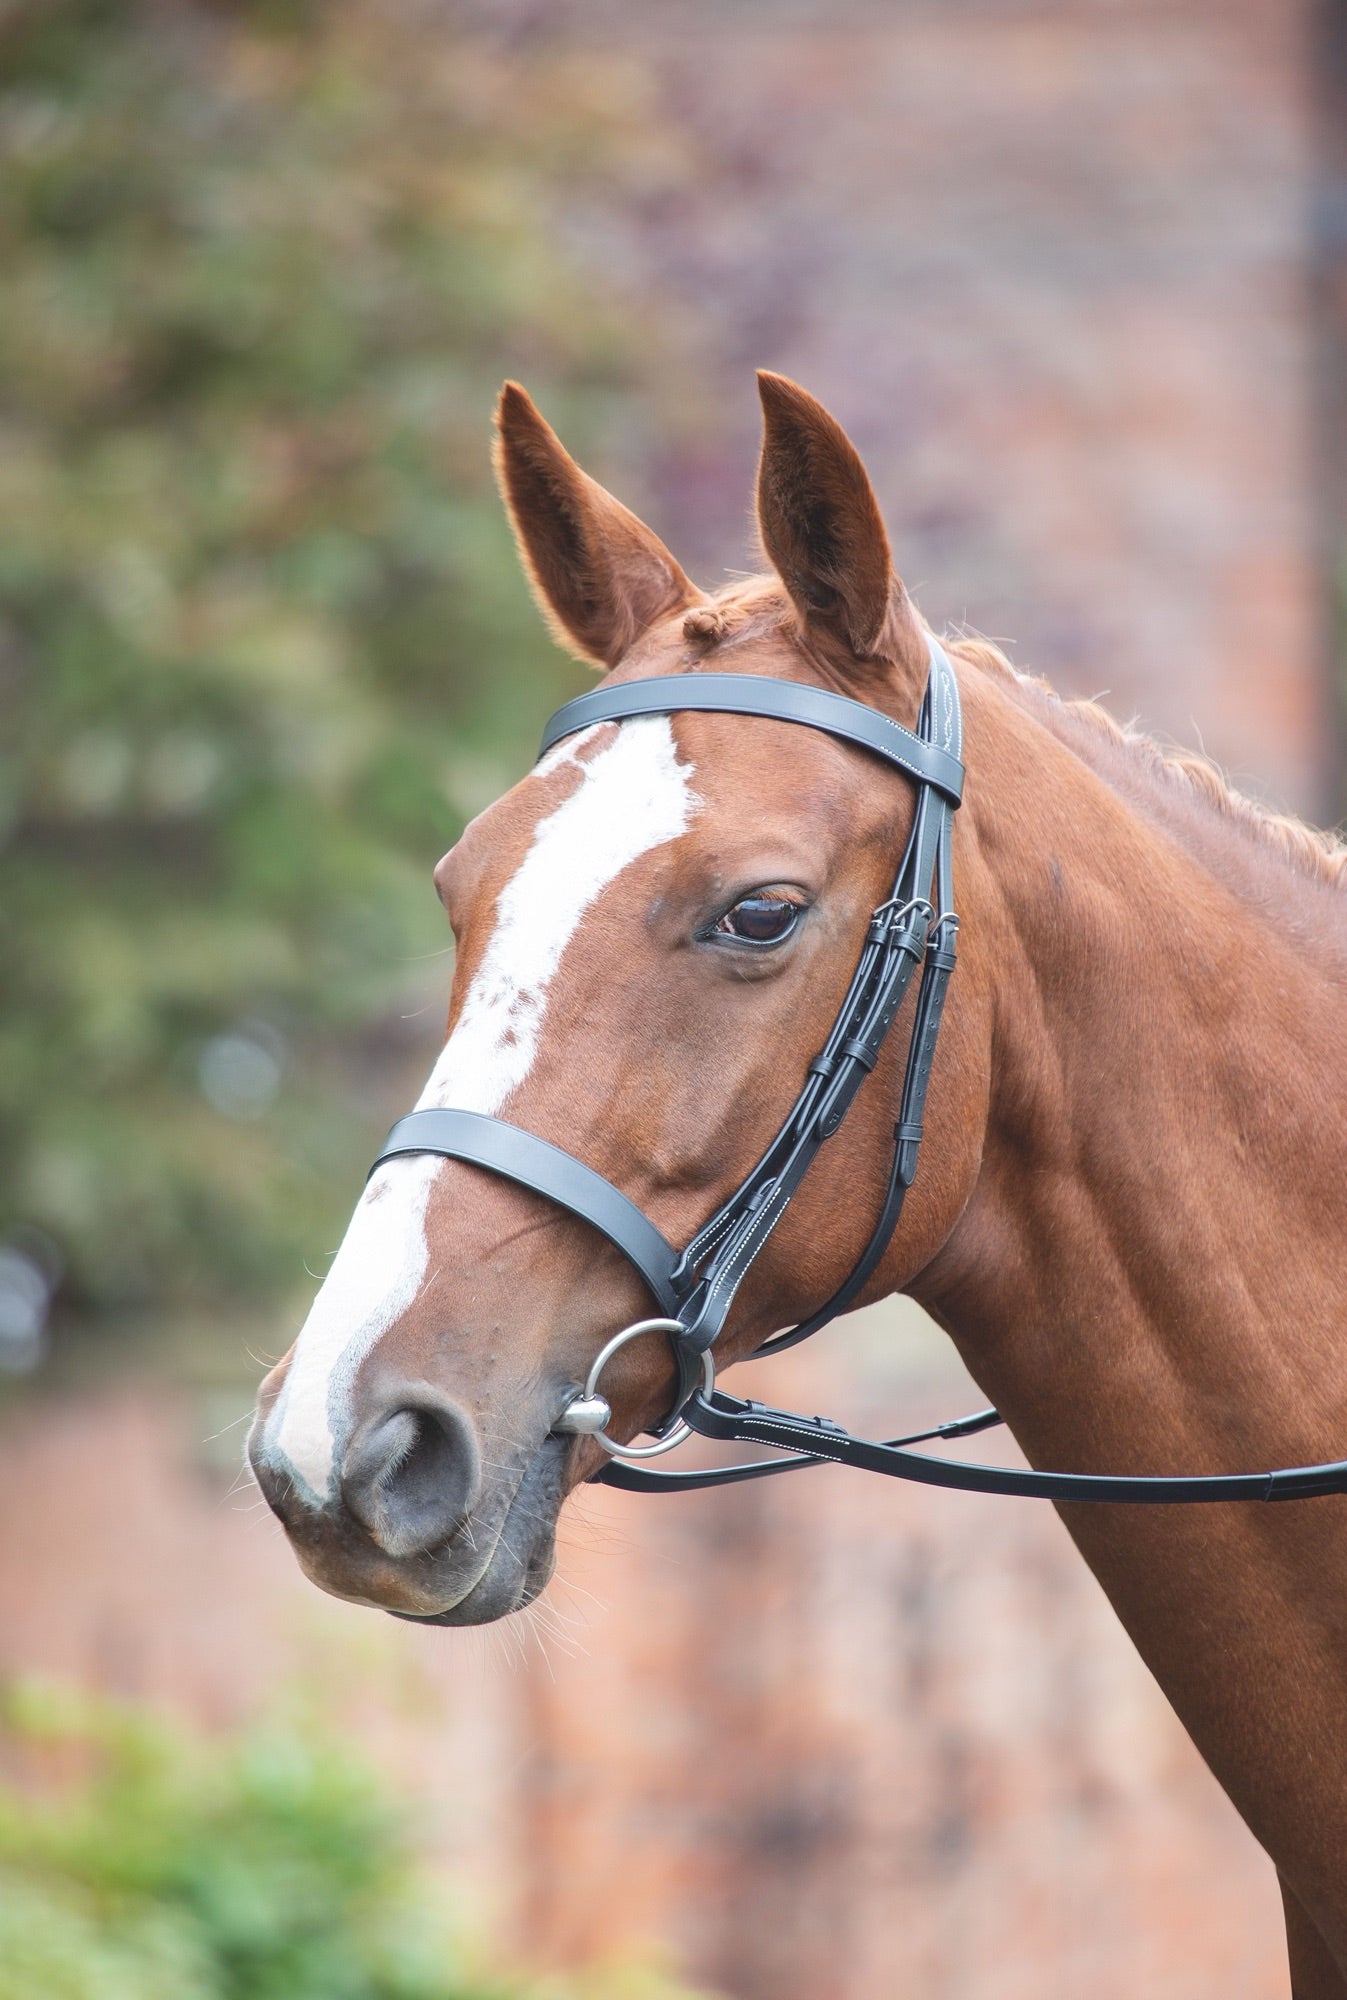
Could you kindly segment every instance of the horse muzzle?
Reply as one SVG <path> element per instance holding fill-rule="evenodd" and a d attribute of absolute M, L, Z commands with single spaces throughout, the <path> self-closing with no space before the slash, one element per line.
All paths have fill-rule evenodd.
<path fill-rule="evenodd" d="M 561 1501 L 569 1439 L 548 1435 L 536 1451 L 505 1463 L 487 1462 L 477 1426 L 462 1405 L 433 1384 L 386 1384 L 367 1402 L 335 1459 L 327 1492 L 313 1493 L 268 1438 L 267 1412 L 260 1409 L 247 1449 L 254 1476 L 310 1579 L 334 1595 L 404 1617 L 443 1623 L 478 1623 L 505 1615 L 531 1601 L 551 1577 L 556 1514 Z"/>

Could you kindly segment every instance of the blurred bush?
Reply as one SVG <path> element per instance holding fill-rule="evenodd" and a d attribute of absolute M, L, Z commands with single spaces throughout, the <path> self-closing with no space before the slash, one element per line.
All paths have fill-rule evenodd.
<path fill-rule="evenodd" d="M 537 1985 L 491 1976 L 472 1966 L 444 1913 L 444 1892 L 418 1863 L 407 1826 L 365 1771 L 315 1735 L 274 1728 L 219 1747 L 180 1737 L 150 1719 L 48 1690 L 10 1690 L 0 1744 L 8 1761 L 24 1768 L 29 1784 L 0 1789 L 0 2000 L 679 2000 L 672 1985 L 635 1969 Z"/>
<path fill-rule="evenodd" d="M 448 944 L 428 873 L 461 824 L 532 757 L 539 717 L 582 678 L 550 651 L 528 604 L 488 476 L 488 413 L 502 374 L 523 371 L 582 445 L 613 421 L 639 372 L 666 404 L 678 393 L 658 333 L 560 252 L 548 199 L 557 188 L 639 174 L 659 138 L 628 77 L 542 49 L 503 51 L 445 9 L 275 0 L 215 6 L 128 0 L 0 0 L 0 1243 L 1 1344 L 20 1354 L 56 1272 L 77 1309 L 201 1305 L 304 1281 L 300 1254 L 332 1249 L 352 1189 L 334 1170 L 364 1159 L 374 1122 L 350 1082 L 373 1064 L 414 960 Z"/>

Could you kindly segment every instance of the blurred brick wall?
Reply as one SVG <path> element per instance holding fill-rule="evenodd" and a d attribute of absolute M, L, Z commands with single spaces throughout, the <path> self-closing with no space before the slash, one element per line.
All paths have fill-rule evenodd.
<path fill-rule="evenodd" d="M 933 623 L 968 621 L 1069 694 L 1104 694 L 1115 713 L 1212 755 L 1245 787 L 1312 816 L 1332 817 L 1338 757 L 1330 719 L 1313 454 L 1315 336 L 1310 283 L 1313 130 L 1309 0 L 1060 1 L 906 0 L 903 5 L 707 4 L 631 10 L 600 0 L 486 7 L 486 15 L 607 52 L 606 26 L 634 59 L 633 86 L 650 94 L 652 125 L 678 135 L 651 164 L 649 189 L 565 188 L 557 220 L 580 251 L 622 278 L 694 351 L 706 396 L 682 443 L 661 463 L 634 414 L 630 462 L 603 467 L 646 504 L 687 565 L 705 579 L 746 558 L 745 515 L 758 420 L 750 370 L 764 364 L 795 375 L 832 406 L 864 449 L 885 505 L 900 566 Z"/>
<path fill-rule="evenodd" d="M 581 1495 L 567 1517 L 560 1573 L 536 1619 L 478 1633 L 424 1632 L 324 1598 L 305 1582 L 254 1490 L 228 1496 L 212 1406 L 149 1382 L 14 1410 L 0 1434 L 0 1675 L 39 1668 L 226 1724 L 273 1700 L 308 1703 L 344 1729 L 422 1801 L 432 1838 L 473 1918 L 533 1961 L 554 1965 L 652 1945 L 734 2000 L 1081 2000 L 1285 2000 L 1274 1873 L 1198 1760 L 1049 1508 L 877 1483 L 833 1470 L 743 1491 L 658 1502 L 612 1492 Z M 955 1358 L 915 1308 L 893 1304 L 858 1317 L 823 1346 L 775 1365 L 772 1394 L 879 1428 L 978 1406 Z M 978 1441 L 986 1457 L 1014 1450 L 996 1439 Z"/>

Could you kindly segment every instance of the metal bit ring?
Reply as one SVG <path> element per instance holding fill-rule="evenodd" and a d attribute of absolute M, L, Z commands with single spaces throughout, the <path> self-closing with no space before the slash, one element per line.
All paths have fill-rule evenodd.
<path fill-rule="evenodd" d="M 684 1331 L 681 1321 L 658 1317 L 635 1322 L 612 1336 L 595 1357 L 579 1394 L 573 1398 L 552 1428 L 591 1436 L 611 1456 L 640 1460 L 653 1458 L 674 1449 L 692 1435 L 690 1427 L 681 1420 L 663 1437 L 646 1446 L 622 1444 L 606 1435 L 612 1409 L 598 1392 L 598 1381 L 609 1360 L 630 1340 L 648 1332 L 663 1332 L 675 1337 Z M 709 1349 L 702 1354 L 702 1393 L 709 1395 L 716 1381 L 714 1357 Z"/>

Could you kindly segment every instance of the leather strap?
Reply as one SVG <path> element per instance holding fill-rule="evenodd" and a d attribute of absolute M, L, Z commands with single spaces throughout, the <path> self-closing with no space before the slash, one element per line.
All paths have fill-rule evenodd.
<path fill-rule="evenodd" d="M 961 799 L 964 772 L 957 752 L 924 739 L 866 704 L 804 683 L 746 675 L 695 673 L 608 684 L 579 696 L 555 712 L 544 729 L 540 756 L 568 734 L 605 722 L 635 716 L 690 711 L 724 712 L 790 722 L 816 728 L 870 750 L 924 785 L 931 786 L 954 807 Z"/>
<path fill-rule="evenodd" d="M 390 1158 L 429 1153 L 483 1167 L 547 1197 L 601 1231 L 637 1267 L 666 1316 L 677 1317 L 679 1298 L 672 1280 L 678 1254 L 640 1209 L 606 1179 L 559 1148 L 529 1132 L 494 1117 L 457 1109 L 428 1108 L 408 1114 L 394 1124 L 370 1172 Z"/>
<path fill-rule="evenodd" d="M 698 1491 L 812 1467 L 832 1462 L 816 1453 L 795 1453 L 779 1458 L 685 1472 L 662 1472 L 614 1459 L 602 1476 L 604 1482 L 626 1490 L 651 1493 Z M 935 1439 L 950 1440 L 973 1435 L 1004 1422 L 996 1410 L 989 1408 L 963 1418 L 947 1421 L 929 1429 L 887 1441 L 889 1449 L 898 1449 Z"/>
<path fill-rule="evenodd" d="M 811 1066 L 811 1078 L 772 1148 L 728 1205 L 733 1222 L 716 1251 L 689 1306 L 684 1342 L 695 1355 L 711 1345 L 720 1333 L 741 1282 L 781 1218 L 822 1145 L 837 1132 L 860 1087 L 871 1072 L 915 968 L 924 953 L 930 911 L 925 909 L 872 920 L 867 983 L 862 989 L 855 1013 L 844 1008 L 824 1049 Z M 684 1257 L 692 1261 L 695 1244 Z"/>
<path fill-rule="evenodd" d="M 781 1448 L 816 1462 L 826 1460 L 919 1483 L 989 1495 L 1042 1498 L 1058 1502 L 1106 1502 L 1116 1504 L 1186 1504 L 1303 1499 L 1347 1491 L 1347 1461 L 1253 1473 L 1182 1476 L 1140 1476 L 1061 1473 L 1007 1467 L 970 1465 L 907 1451 L 906 1440 L 888 1444 L 864 1440 L 821 1418 L 807 1418 L 713 1391 L 710 1397 L 695 1394 L 682 1412 L 684 1421 L 699 1434 L 729 1442 L 752 1442 Z"/>
<path fill-rule="evenodd" d="M 927 958 L 907 1064 L 893 1164 L 878 1222 L 858 1264 L 831 1300 L 798 1327 L 766 1344 L 759 1353 L 778 1351 L 815 1333 L 849 1305 L 875 1270 L 896 1227 L 916 1165 L 916 1144 L 945 991 L 954 963 L 955 933 L 950 865 L 951 803 L 927 783 L 919 786 L 912 825 L 890 898 L 874 913 L 855 974 L 823 1050 L 811 1062 L 804 1087 L 773 1142 L 748 1177 L 687 1247 L 677 1277 L 684 1284 L 697 1271 L 701 1282 L 689 1298 L 683 1338 L 675 1345 L 679 1360 L 678 1404 L 693 1393 L 699 1381 L 699 1355 L 717 1339 L 743 1278 L 770 1236 L 822 1144 L 838 1130 L 856 1094 L 878 1059 L 916 966 Z M 930 641 L 930 674 L 919 717 L 918 742 L 935 741 L 950 757 L 962 754 L 962 723 L 956 680 L 944 650 Z"/>

